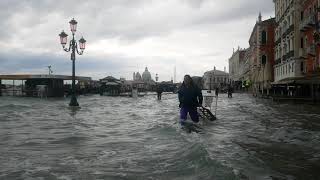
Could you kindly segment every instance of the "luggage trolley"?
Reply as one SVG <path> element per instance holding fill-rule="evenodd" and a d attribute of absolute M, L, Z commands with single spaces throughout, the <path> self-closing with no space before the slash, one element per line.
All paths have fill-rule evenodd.
<path fill-rule="evenodd" d="M 218 96 L 216 96 L 214 91 L 210 90 L 202 90 L 202 94 L 204 99 L 203 98 L 203 102 L 202 107 L 199 107 L 198 110 L 199 114 L 201 118 L 206 119 L 210 121 L 212 121 L 216 120 L 216 116 L 217 106 Z M 215 98 L 215 114 L 213 115 L 212 111 L 211 113 L 212 105 Z"/>

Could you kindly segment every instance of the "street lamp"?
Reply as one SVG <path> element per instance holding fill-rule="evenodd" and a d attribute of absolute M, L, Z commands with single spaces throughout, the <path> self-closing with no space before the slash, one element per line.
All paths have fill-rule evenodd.
<path fill-rule="evenodd" d="M 53 71 L 51 69 L 51 65 L 47 66 L 49 71 L 49 75 L 51 75 L 52 72 L 53 74 Z"/>
<path fill-rule="evenodd" d="M 82 55 L 85 48 L 85 46 L 86 40 L 82 37 L 79 41 L 79 43 L 80 53 L 78 49 L 78 44 L 75 39 L 75 34 L 77 26 L 77 21 L 73 19 L 69 22 L 70 26 L 70 29 L 72 33 L 72 39 L 69 43 L 69 48 L 66 48 L 67 40 L 68 35 L 63 31 L 59 34 L 60 38 L 60 42 L 62 46 L 64 51 L 69 52 L 71 51 L 72 69 L 72 91 L 71 100 L 69 106 L 79 106 L 79 105 L 76 98 L 75 91 L 75 55 L 76 51 L 78 55 Z"/>
<path fill-rule="evenodd" d="M 159 78 L 157 73 L 156 76 L 156 82 L 158 82 L 158 78 Z"/>

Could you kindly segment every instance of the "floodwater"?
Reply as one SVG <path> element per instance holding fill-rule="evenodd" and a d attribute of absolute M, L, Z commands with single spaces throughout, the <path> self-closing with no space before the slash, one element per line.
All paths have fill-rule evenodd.
<path fill-rule="evenodd" d="M 217 116 L 218 120 L 213 122 L 203 121 L 199 124 L 203 129 L 201 133 L 189 133 L 181 129 L 177 123 L 179 119 L 177 96 L 174 94 L 164 95 L 162 101 L 157 101 L 155 96 L 147 96 L 136 99 L 123 97 L 101 97 L 97 95 L 78 97 L 81 109 L 73 110 L 68 107 L 69 99 L 46 99 L 11 97 L 0 97 L 0 179 L 59 179 L 63 180 L 94 179 L 127 180 L 131 179 L 152 180 L 229 180 L 238 179 L 271 180 L 298 179 L 315 180 L 320 178 L 320 109 L 314 105 L 292 104 L 278 104 L 267 100 L 255 99 L 246 94 L 234 94 L 234 98 L 228 99 L 223 93 L 218 101 Z"/>

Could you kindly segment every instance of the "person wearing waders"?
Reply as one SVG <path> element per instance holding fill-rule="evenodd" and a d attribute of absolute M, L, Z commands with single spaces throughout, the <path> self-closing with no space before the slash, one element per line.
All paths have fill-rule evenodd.
<path fill-rule="evenodd" d="M 228 87 L 228 91 L 227 89 L 228 93 L 228 98 L 232 98 L 232 94 L 233 90 L 230 84 Z"/>
<path fill-rule="evenodd" d="M 162 85 L 158 85 L 156 90 L 157 94 L 157 99 L 160 100 L 161 100 L 161 98 L 163 90 L 161 86 Z"/>
<path fill-rule="evenodd" d="M 196 85 L 193 81 L 190 75 L 184 75 L 184 80 L 178 92 L 178 96 L 180 104 L 179 103 L 180 111 L 180 125 L 184 125 L 187 119 L 187 115 L 189 114 L 193 122 L 198 123 L 199 121 L 199 115 L 197 111 L 197 107 L 201 107 L 202 105 L 203 97 L 201 91 Z"/>
<path fill-rule="evenodd" d="M 219 92 L 219 88 L 217 87 L 216 86 L 215 93 L 216 97 L 218 97 Z"/>

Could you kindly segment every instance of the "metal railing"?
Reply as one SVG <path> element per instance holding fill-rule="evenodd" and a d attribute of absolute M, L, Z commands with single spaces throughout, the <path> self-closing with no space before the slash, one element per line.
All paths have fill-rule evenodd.
<path fill-rule="evenodd" d="M 35 90 L 18 89 L 6 88 L 8 89 L 4 88 L 1 88 L 3 89 L 0 89 L 2 96 L 22 96 L 35 97 L 39 97 L 44 98 L 42 97 L 47 97 L 47 91 Z"/>

